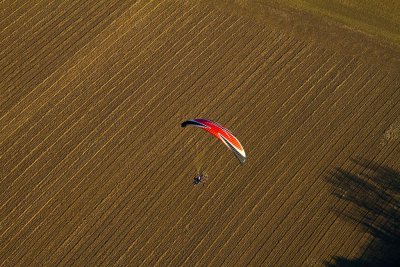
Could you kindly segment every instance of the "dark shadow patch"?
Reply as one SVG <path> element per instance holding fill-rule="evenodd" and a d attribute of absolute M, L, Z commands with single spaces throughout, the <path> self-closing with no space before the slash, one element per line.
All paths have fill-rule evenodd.
<path fill-rule="evenodd" d="M 327 180 L 332 186 L 332 193 L 339 198 L 349 202 L 349 204 L 344 211 L 334 210 L 339 216 L 358 225 L 373 236 L 372 241 L 366 245 L 364 252 L 358 259 L 348 259 L 341 257 L 333 257 L 329 262 L 325 262 L 325 266 L 399 266 L 400 260 L 400 173 L 394 169 L 364 160 L 356 160 L 355 163 L 362 172 L 358 172 L 348 171 L 338 168 L 328 175 Z"/>

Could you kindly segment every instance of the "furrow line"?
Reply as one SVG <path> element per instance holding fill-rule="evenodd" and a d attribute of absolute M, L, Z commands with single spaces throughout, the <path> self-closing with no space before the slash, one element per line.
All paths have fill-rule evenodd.
<path fill-rule="evenodd" d="M 322 240 L 329 231 L 334 223 L 338 221 L 338 217 L 336 215 L 335 218 L 330 222 L 328 227 L 323 229 L 327 229 L 326 230 L 323 234 L 318 240 Z M 379 121 L 377 122 L 379 123 L 378 125 L 384 122 L 384 120 L 385 116 L 383 116 L 383 118 Z M 384 115 L 387 115 L 391 110 L 390 107 L 385 114 L 384 112 Z M 373 128 L 368 134 L 367 136 L 373 134 Z M 375 143 L 371 141 L 370 148 L 372 148 Z M 315 245 L 310 252 L 309 253 L 311 254 L 315 248 Z M 322 206 L 325 206 L 327 201 L 326 199 Z M 378 113 L 376 113 L 372 116 L 375 116 Z M 363 142 L 359 144 L 361 145 L 364 144 Z M 377 143 L 380 141 L 378 140 L 375 142 Z M 384 106 L 387 102 L 385 102 Z M 334 202 L 338 202 L 338 200 Z M 326 187 L 327 185 L 323 186 Z M 354 135 L 353 139 L 355 137 Z M 370 117 L 372 118 L 374 117 Z M 398 104 L 398 101 L 397 102 Z"/>
<path fill-rule="evenodd" d="M 284 138 L 287 139 L 289 138 Z M 218 201 L 217 199 L 216 201 Z"/>
<path fill-rule="evenodd" d="M 330 154 L 327 152 L 325 152 L 325 153 L 322 158 L 321 156 L 320 158 L 320 162 L 321 162 L 323 158 L 324 158 L 328 155 Z M 340 138 L 338 138 L 333 145 L 334 146 L 336 146 L 340 140 Z M 345 135 L 347 131 L 341 131 L 343 136 L 344 135 Z M 351 115 L 350 119 L 354 119 L 356 117 L 352 116 Z M 312 183 L 314 184 L 317 180 L 314 180 Z M 373 99 L 375 100 L 374 101 L 378 99 L 378 97 L 377 97 Z M 346 147 L 350 142 L 349 142 L 344 146 Z M 344 150 L 340 151 L 343 152 L 343 151 Z M 351 128 L 346 128 L 349 129 Z"/>
<path fill-rule="evenodd" d="M 58 126 L 56 125 L 53 126 L 54 130 L 40 143 L 38 144 L 41 144 L 53 134 L 54 134 L 58 135 L 56 131 L 63 131 L 62 127 L 60 130 L 61 126 L 65 125 L 67 120 L 71 120 L 73 119 L 72 115 L 79 115 L 80 111 L 80 109 L 84 108 L 89 105 L 88 104 L 87 102 L 83 102 L 85 103 L 79 107 L 75 108 L 74 112 L 71 114 L 64 120 L 65 122 L 60 123 Z M 107 86 L 109 82 L 112 82 L 114 78 L 117 79 L 116 75 L 113 75 L 109 81 L 102 85 L 98 88 L 96 90 L 92 95 L 93 96 L 85 100 L 88 101 L 94 101 L 93 97 L 100 92 Z M 22 154 L 25 155 L 25 158 L 36 149 L 36 147 L 32 147 L 34 148 L 24 149 L 27 152 Z M 69 104 L 72 105 L 77 98 L 79 101 L 79 94 L 76 94 L 75 99 L 69 100 L 71 101 L 66 101 L 65 105 Z M 125 66 L 118 71 L 118 73 L 120 73 L 126 69 L 128 65 L 126 64 Z M 112 92 L 117 89 L 116 88 L 112 88 L 114 89 L 110 91 L 107 93 L 112 96 Z M 79 120 L 75 119 L 75 123 L 73 126 L 79 122 Z M 16 151 L 12 152 L 12 154 L 16 154 L 17 158 L 18 154 Z M 42 124 L 40 128 L 46 128 Z M 82 117 L 86 114 L 80 114 L 81 118 Z M 49 116 L 55 117 L 51 113 Z M 19 164 L 20 164 L 24 163 L 21 160 Z M 12 163 L 8 163 L 9 164 L 15 165 L 11 162 Z M 134 69 L 137 70 L 138 66 Z M 93 107 L 91 108 L 93 109 L 97 106 Z M 13 156 L 9 158 L 13 159 Z M 6 161 L 4 164 L 6 165 L 7 163 Z M 37 123 L 41 122 L 39 120 Z M 21 150 L 23 149 L 19 149 L 17 150 Z M 17 166 L 13 167 L 16 168 Z M 63 115 L 62 112 L 61 115 Z M 66 134 L 66 132 L 63 133 Z M 48 147 L 48 145 L 45 146 Z M 142 52 L 144 51 L 143 49 Z M 67 109 L 66 112 L 68 111 Z M 12 169 L 11 172 L 13 171 Z"/>
<path fill-rule="evenodd" d="M 108 50 L 122 38 L 131 28 L 122 33 L 122 26 L 127 24 L 130 25 L 130 20 L 134 19 L 139 12 L 147 7 L 153 1 L 151 1 L 132 14 L 129 9 L 119 18 L 115 20 L 102 32 L 96 35 L 91 42 L 87 43 L 84 47 L 71 57 L 70 60 L 65 62 L 59 69 L 30 91 L 30 93 L 20 100 L 18 102 L 13 108 L 1 117 L 1 125 L 4 125 L 1 132 L 7 132 L 11 129 L 5 130 L 4 126 L 8 126 L 14 128 L 17 124 L 23 125 L 24 123 L 11 123 L 17 119 L 22 120 L 24 119 L 17 115 L 26 115 L 28 108 L 35 109 L 32 105 L 40 99 L 42 102 L 37 103 L 36 106 L 44 105 L 48 101 L 49 97 L 47 94 L 64 78 L 67 80 L 62 83 L 62 88 L 68 88 L 67 86 L 73 81 L 76 75 L 82 73 L 106 51 Z M 85 63 L 84 62 L 91 54 L 98 54 L 92 61 Z M 108 46 L 104 45 L 115 35 L 119 37 Z M 46 90 L 37 96 L 36 91 L 43 88 Z M 7 123 L 3 121 L 9 117 L 10 121 Z M 51 78 L 57 79 L 52 83 Z M 139 18 L 137 22 L 142 21 Z M 80 65 L 83 69 L 79 69 Z M 44 103 L 43 99 L 47 99 Z M 135 5 L 130 8 L 136 7 Z M 25 119 L 26 122 L 29 119 Z"/>
<path fill-rule="evenodd" d="M 35 16 L 30 16 L 28 20 L 23 23 L 18 25 L 18 28 L 14 29 L 10 29 L 10 31 L 4 35 L 6 37 L 1 41 L 6 43 L 6 45 L 0 53 L 0 62 L 5 63 L 0 65 L 0 69 L 6 74 L 6 67 L 13 67 L 10 58 L 13 53 L 17 53 L 23 51 L 32 51 L 28 43 L 34 39 L 39 40 L 48 32 L 49 25 L 51 22 L 54 27 L 59 26 L 59 22 L 56 26 L 52 20 L 66 19 L 65 15 L 76 6 L 72 5 L 67 5 L 66 1 L 64 3 L 55 1 L 50 5 L 48 5 L 44 8 L 42 7 L 39 12 L 35 12 Z M 25 53 L 21 56 L 27 56 Z M 44 1 L 40 1 L 40 3 L 44 3 Z M 74 5 L 78 5 L 77 1 Z M 47 14 L 44 17 L 43 14 Z M 11 38 L 8 42 L 7 40 Z"/>
<path fill-rule="evenodd" d="M 180 219 L 179 218 L 178 224 L 179 222 L 183 217 Z M 280 58 L 281 57 L 278 57 L 278 61 Z M 275 63 L 277 62 L 276 60 Z M 212 183 L 211 181 L 210 184 Z M 185 214 L 187 214 L 186 212 Z M 179 190 L 178 189 L 178 191 L 179 191 Z M 183 204 L 183 201 L 182 202 Z M 185 215 L 184 214 L 184 216 L 185 216 Z"/>
<path fill-rule="evenodd" d="M 58 169 L 58 165 L 54 167 L 52 171 L 48 172 L 46 176 L 44 177 L 40 183 L 40 184 L 36 185 L 35 188 L 33 188 L 27 196 L 29 196 L 33 191 L 34 190 L 41 184 L 47 176 L 51 175 L 56 168 L 57 167 Z M 96 132 L 97 131 L 93 131 L 90 135 L 89 134 L 85 140 L 82 140 L 82 143 L 87 146 L 89 141 L 87 140 L 91 140 Z M 82 153 L 81 151 L 79 158 L 86 154 L 86 150 Z M 38 187 L 40 188 L 37 189 L 43 192 L 43 188 Z M 72 165 L 77 166 L 73 163 L 76 163 L 76 160 L 75 162 L 68 165 Z M 79 144 L 76 149 L 80 149 L 79 148 L 81 144 Z M 105 121 L 104 119 L 103 124 Z M 5 213 L 9 214 L 8 212 Z M 95 98 L 95 97 L 96 96 L 92 97 Z M 11 219 L 14 220 L 16 219 Z M 60 168 L 62 168 L 61 166 Z M 3 211 L 2 212 L 3 214 Z M 8 215 L 7 216 L 8 218 Z"/>
<path fill-rule="evenodd" d="M 114 19 L 112 16 L 114 9 L 111 13 L 106 12 L 102 13 L 98 16 L 96 16 L 87 23 L 88 27 L 81 32 L 75 31 L 70 37 L 66 38 L 65 42 L 69 43 L 66 48 L 62 49 L 58 54 L 57 51 L 63 43 L 59 43 L 49 55 L 50 57 L 48 61 L 44 64 L 36 65 L 28 71 L 31 75 L 28 76 L 28 80 L 25 84 L 21 85 L 13 83 L 11 88 L 26 88 L 27 84 L 33 83 L 35 86 L 40 83 L 59 68 L 63 63 L 69 59 L 68 52 L 73 54 L 77 53 L 80 49 L 79 47 L 85 46 L 85 43 L 90 42 L 91 35 L 96 35 L 102 31 L 101 25 L 108 25 Z M 6 113 L 17 101 L 30 93 L 25 90 L 9 90 L 14 93 L 5 99 L 7 100 L 2 103 L 3 108 L 2 113 Z M 71 26 L 68 28 L 72 29 L 80 25 Z M 116 8 L 117 12 L 123 12 L 117 8 Z"/>
<path fill-rule="evenodd" d="M 292 98 L 292 97 L 297 94 L 292 94 L 283 104 L 279 106 L 277 111 L 273 112 L 276 114 L 279 110 L 287 105 L 286 103 L 288 103 Z M 316 71 L 315 72 L 315 73 L 319 73 L 322 67 L 323 68 L 324 67 L 326 63 L 330 61 L 332 59 L 333 55 L 331 55 L 325 62 L 324 60 L 324 64 L 320 65 Z M 299 89 L 304 88 L 307 83 L 310 83 L 311 79 L 313 76 L 308 77 L 305 82 L 303 82 Z M 251 198 L 248 198 L 245 202 L 243 206 L 244 207 Z M 249 185 L 247 183 L 243 191 L 247 189 Z M 231 235 L 230 237 L 225 243 L 229 242 L 230 238 L 234 235 Z M 244 208 L 240 208 L 238 212 L 239 215 L 240 211 Z M 261 156 L 261 157 L 265 155 L 265 151 Z M 300 93 L 300 90 L 299 90 L 295 93 Z M 289 112 L 285 112 L 285 114 L 290 114 Z M 233 170 L 235 171 L 238 169 L 236 168 Z M 223 247 L 219 247 L 220 250 Z M 270 157 L 270 161 L 272 158 L 273 157 Z M 216 254 L 219 252 L 217 251 L 215 254 Z M 250 140 L 249 143 L 250 144 L 251 144 Z M 274 155 L 277 153 L 276 151 Z M 272 119 L 272 117 L 269 118 Z M 297 100 L 296 103 L 298 102 Z M 251 135 L 254 136 L 256 135 Z M 267 151 L 269 150 L 264 150 Z"/>
<path fill-rule="evenodd" d="M 318 131 L 318 135 L 314 137 L 310 135 L 311 131 L 303 138 L 301 142 L 307 144 L 305 148 L 299 147 L 302 151 L 301 155 L 311 155 L 317 152 L 313 151 L 314 150 L 322 149 L 322 147 L 312 147 L 316 143 L 322 141 L 321 138 L 328 140 L 330 139 L 331 135 L 333 135 L 333 131 L 330 130 L 330 128 L 333 128 L 332 123 L 339 120 L 343 122 L 346 119 L 350 117 L 348 113 L 345 118 L 340 118 L 340 114 L 339 114 L 333 118 L 329 120 L 329 123 L 321 126 L 322 128 Z M 358 99 L 358 94 L 362 93 L 362 88 L 368 83 L 368 79 L 362 86 L 360 86 L 355 97 L 349 98 L 350 100 L 354 99 Z M 295 163 L 292 167 L 289 165 L 282 175 L 286 174 L 287 170 L 295 168 L 296 169 L 301 168 L 300 163 L 297 163 L 297 167 Z M 330 108 L 334 108 L 331 114 L 336 114 L 335 110 L 339 109 L 337 102 Z M 323 121 L 322 116 L 317 123 L 324 124 L 325 118 Z M 291 230 L 287 234 L 291 233 L 295 234 L 295 230 Z M 312 139 L 310 143 L 307 141 L 306 137 Z M 363 102 L 363 98 L 360 98 L 359 103 Z M 279 240 L 278 244 L 282 242 L 283 238 Z M 287 161 L 292 161 L 292 159 L 288 159 Z M 360 81 L 361 83 L 361 78 L 356 82 Z M 353 86 L 353 91 L 356 88 Z M 365 75 L 368 72 L 364 72 Z M 347 94 L 343 94 L 343 98 L 344 96 Z M 317 124 L 315 127 L 319 127 Z M 290 239 L 293 237 L 287 237 Z M 353 105 L 358 105 L 357 103 Z M 293 153 L 296 155 L 298 153 Z M 276 247 L 273 248 L 276 250 Z M 311 151 L 307 150 L 311 149 Z"/>
<path fill-rule="evenodd" d="M 295 46 L 287 46 L 291 52 L 289 58 L 284 58 L 285 66 L 290 66 L 289 64 L 296 58 L 306 52 L 305 48 L 310 48 L 305 45 L 301 43 L 296 43 Z M 202 229 L 200 227 L 201 234 L 197 233 L 185 242 L 200 244 L 205 236 L 204 231 L 208 231 L 206 228 Z M 175 258 L 178 256 L 184 257 L 183 253 L 186 251 L 182 251 L 182 253 L 176 252 L 168 253 L 176 256 L 171 259 L 172 263 L 168 261 L 168 264 L 181 264 L 181 261 L 186 259 Z M 229 197 L 223 200 L 219 199 L 218 194 L 215 194 L 209 198 L 217 197 L 216 201 L 221 203 L 221 208 L 223 205 L 226 212 L 226 208 L 229 204 L 227 200 Z M 229 118 L 228 120 L 235 120 L 231 123 L 234 125 L 238 124 L 238 127 L 240 127 L 240 123 L 236 123 L 236 120 L 238 120 L 238 116 L 234 116 L 233 118 Z M 259 76 L 257 83 L 254 87 L 257 87 L 259 82 L 263 82 L 262 77 L 263 76 Z M 209 212 L 217 213 L 220 211 L 216 209 Z M 217 156 L 214 164 L 216 166 L 218 161 L 218 157 Z M 207 211 L 205 211 L 203 215 L 207 218 Z M 209 225 L 213 222 L 210 222 L 210 224 L 206 223 L 204 225 Z M 203 238 L 200 240 L 195 240 L 201 237 Z M 192 219 L 189 223 L 195 222 Z M 282 54 L 288 54 L 287 51 Z M 275 75 L 272 77 L 276 77 L 280 75 Z M 223 198 L 223 194 L 219 196 Z M 222 203 L 228 204 L 224 206 Z M 282 55 L 281 57 L 278 59 L 282 59 Z M 271 79 L 272 81 L 276 79 Z M 210 230 L 212 229 L 207 229 Z"/>

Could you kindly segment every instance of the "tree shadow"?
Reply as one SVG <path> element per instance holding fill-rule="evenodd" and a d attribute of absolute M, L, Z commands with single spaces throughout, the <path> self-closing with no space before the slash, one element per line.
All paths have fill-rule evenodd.
<path fill-rule="evenodd" d="M 333 195 L 350 203 L 344 210 L 335 210 L 339 216 L 351 222 L 361 226 L 364 230 L 370 233 L 373 237 L 372 241 L 364 247 L 364 252 L 359 258 L 353 259 L 347 259 L 343 257 L 333 257 L 331 262 L 325 262 L 325 266 L 400 266 L 400 173 L 394 169 L 364 160 L 354 160 L 357 170 L 363 170 L 360 172 L 348 171 L 338 168 L 336 169 L 327 176 L 327 180 L 332 186 Z"/>

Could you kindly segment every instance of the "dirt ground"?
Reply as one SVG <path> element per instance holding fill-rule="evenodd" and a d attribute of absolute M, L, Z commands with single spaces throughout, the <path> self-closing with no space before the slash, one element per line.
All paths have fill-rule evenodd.
<path fill-rule="evenodd" d="M 293 14 L 277 6 L 264 6 L 255 12 L 239 4 L 212 4 L 208 1 L 86 1 L 5 1 L 1 2 L 0 37 L 0 167 L 0 266 L 82 265 L 181 266 L 205 265 L 246 266 L 324 266 L 342 260 L 365 259 L 366 247 L 380 237 L 365 228 L 364 217 L 350 219 L 343 214 L 355 205 L 355 198 L 345 197 L 365 193 L 366 183 L 353 187 L 330 182 L 340 170 L 378 183 L 376 172 L 384 169 L 382 177 L 396 176 L 400 168 L 400 98 L 399 51 L 348 29 L 326 24 L 302 14 Z M 222 143 L 197 128 L 180 128 L 181 121 L 197 117 L 210 118 L 229 128 L 241 141 L 249 157 L 243 167 Z M 206 185 L 194 186 L 191 181 L 199 168 L 204 168 L 210 177 Z M 375 221 L 384 229 L 388 218 L 381 214 Z"/>
<path fill-rule="evenodd" d="M 400 45 L 400 1 L 384 0 L 379 1 L 369 0 L 351 0 L 353 1 L 342 0 L 281 0 L 286 6 L 290 6 L 303 12 L 305 11 L 311 14 L 323 17 L 324 19 L 338 22 L 339 25 L 349 27 L 362 32 L 371 36 L 375 36 L 379 40 L 383 40 L 399 47 Z M 275 0 L 261 0 L 267 3 Z M 245 0 L 250 2 L 255 0 Z"/>

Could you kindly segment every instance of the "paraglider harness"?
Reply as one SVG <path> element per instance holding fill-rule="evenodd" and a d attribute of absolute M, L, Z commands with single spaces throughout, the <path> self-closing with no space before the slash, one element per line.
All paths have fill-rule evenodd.
<path fill-rule="evenodd" d="M 205 173 L 201 172 L 200 172 L 200 174 L 194 177 L 193 184 L 196 185 L 200 184 L 200 183 L 205 181 L 206 180 L 208 176 Z"/>

